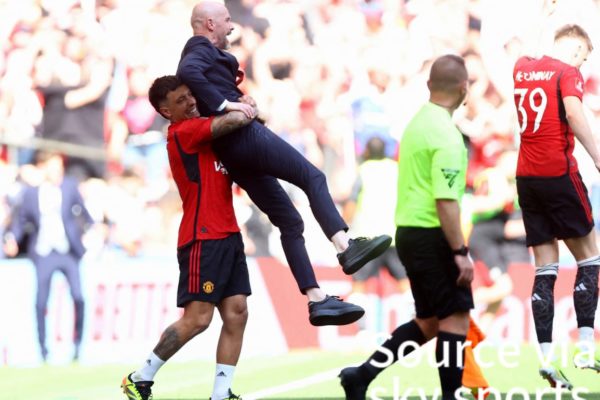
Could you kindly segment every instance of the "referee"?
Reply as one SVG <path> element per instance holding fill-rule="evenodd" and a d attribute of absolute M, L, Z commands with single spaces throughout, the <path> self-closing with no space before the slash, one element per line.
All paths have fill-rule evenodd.
<path fill-rule="evenodd" d="M 473 266 L 461 231 L 459 203 L 465 188 L 467 161 L 467 152 L 461 134 L 452 121 L 452 114 L 465 100 L 468 89 L 468 76 L 463 58 L 453 55 L 445 55 L 435 60 L 431 68 L 428 84 L 430 95 L 429 102 L 420 109 L 406 128 L 400 146 L 398 192 L 395 220 L 397 253 L 406 269 L 415 303 L 416 317 L 396 329 L 388 340 L 368 359 L 358 367 L 349 367 L 342 370 L 339 376 L 347 398 L 365 400 L 368 385 L 384 369 L 398 359 L 398 350 L 402 344 L 409 341 L 421 345 L 437 336 L 436 354 L 443 399 L 454 399 L 456 391 L 461 388 L 463 356 L 462 346 L 465 341 L 469 323 L 469 310 L 474 307 L 470 285 L 473 277 Z M 417 346 L 403 346 L 402 356 L 409 354 Z"/>

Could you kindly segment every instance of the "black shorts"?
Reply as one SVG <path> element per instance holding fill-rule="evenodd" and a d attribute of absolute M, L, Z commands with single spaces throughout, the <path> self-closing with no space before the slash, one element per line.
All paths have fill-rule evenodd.
<path fill-rule="evenodd" d="M 558 177 L 546 178 L 524 177 L 517 177 L 517 189 L 526 232 L 526 246 L 536 246 L 557 239 L 566 239 L 586 236 L 592 229 L 594 225 L 592 215 L 591 206 L 586 188 L 579 173 L 575 173 Z"/>
<path fill-rule="evenodd" d="M 369 278 L 378 276 L 380 269 L 387 269 L 394 278 L 398 280 L 403 279 L 407 277 L 406 271 L 398 257 L 396 249 L 394 246 L 390 246 L 384 253 L 367 263 L 360 269 L 352 275 L 353 281 L 363 282 L 369 279 Z"/>
<path fill-rule="evenodd" d="M 177 306 L 182 307 L 191 301 L 199 301 L 217 304 L 224 298 L 239 294 L 250 295 L 251 293 L 248 271 L 241 234 L 237 233 L 222 239 L 196 241 L 189 245 L 178 250 L 178 259 L 180 272 L 177 299 Z"/>
<path fill-rule="evenodd" d="M 467 312 L 474 307 L 472 292 L 470 288 L 456 285 L 456 280 L 459 274 L 458 267 L 454 261 L 454 257 L 441 228 L 398 227 L 396 233 L 396 245 L 399 257 L 406 269 L 415 303 L 416 316 L 421 319 L 433 317 L 443 319 L 457 312 Z"/>

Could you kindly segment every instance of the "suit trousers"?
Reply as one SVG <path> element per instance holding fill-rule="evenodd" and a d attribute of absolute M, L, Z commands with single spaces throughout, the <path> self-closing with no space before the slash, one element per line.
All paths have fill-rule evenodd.
<path fill-rule="evenodd" d="M 43 353 L 47 352 L 46 347 L 46 325 L 45 318 L 50 290 L 51 282 L 54 272 L 61 271 L 65 276 L 70 288 L 70 292 L 74 302 L 75 317 L 74 332 L 74 344 L 78 347 L 81 342 L 84 318 L 84 302 L 82 293 L 79 266 L 79 259 L 70 253 L 62 254 L 52 250 L 52 252 L 46 256 L 36 255 L 33 260 L 36 270 L 37 281 L 36 312 L 39 343 Z"/>
<path fill-rule="evenodd" d="M 302 218 L 278 180 L 282 179 L 300 188 L 307 195 L 313 215 L 328 239 L 341 230 L 347 231 L 348 227 L 340 215 L 329 193 L 325 175 L 294 148 L 262 124 L 254 122 L 234 133 L 213 141 L 213 148 L 233 180 L 246 191 L 256 206 L 268 216 L 272 224 L 280 230 L 282 247 L 295 279 L 301 291 L 318 286 L 310 260 L 308 256 L 303 235 L 304 225 Z"/>

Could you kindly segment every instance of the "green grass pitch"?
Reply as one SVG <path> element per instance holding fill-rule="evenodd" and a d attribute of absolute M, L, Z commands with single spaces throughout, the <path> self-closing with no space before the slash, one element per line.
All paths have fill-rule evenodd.
<path fill-rule="evenodd" d="M 347 353 L 318 351 L 292 352 L 283 356 L 264 358 L 242 358 L 236 370 L 234 392 L 243 396 L 259 393 L 271 393 L 261 398 L 268 399 L 343 399 L 343 392 L 335 375 L 343 367 L 363 361 L 368 353 Z M 136 362 L 129 365 L 88 366 L 84 365 L 46 366 L 35 368 L 0 368 L 0 399 L 7 400 L 101 400 L 124 399 L 119 387 L 122 377 L 137 367 Z M 539 377 L 537 357 L 533 347 L 525 345 L 520 348 L 516 368 L 503 368 L 498 365 L 497 350 L 488 347 L 482 354 L 486 362 L 495 365 L 483 371 L 492 387 L 505 394 L 502 398 L 548 400 L 562 398 L 554 394 L 541 395 L 541 391 L 548 388 L 547 383 Z M 211 393 L 214 369 L 214 363 L 206 361 L 184 363 L 180 362 L 167 363 L 158 373 L 154 387 L 154 400 L 197 399 L 208 399 Z M 396 364 L 383 372 L 369 387 L 379 389 L 378 398 L 398 400 L 405 399 L 420 399 L 418 389 L 430 400 L 439 383 L 436 370 L 427 359 L 427 351 L 423 351 L 418 366 L 410 367 Z M 600 374 L 568 367 L 564 371 L 579 392 L 563 395 L 562 399 L 600 399 Z M 496 400 L 492 394 L 487 400 Z"/>

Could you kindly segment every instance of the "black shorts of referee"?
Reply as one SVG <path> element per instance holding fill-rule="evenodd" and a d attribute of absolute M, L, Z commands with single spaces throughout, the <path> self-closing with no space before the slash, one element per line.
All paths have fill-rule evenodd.
<path fill-rule="evenodd" d="M 454 256 L 441 228 L 398 227 L 396 231 L 396 246 L 400 260 L 406 269 L 416 309 L 416 317 L 422 319 L 436 317 L 440 320 L 458 312 L 467 312 L 474 307 L 472 292 L 470 287 L 457 286 L 456 281 L 459 275 L 458 267 L 454 260 Z"/>

